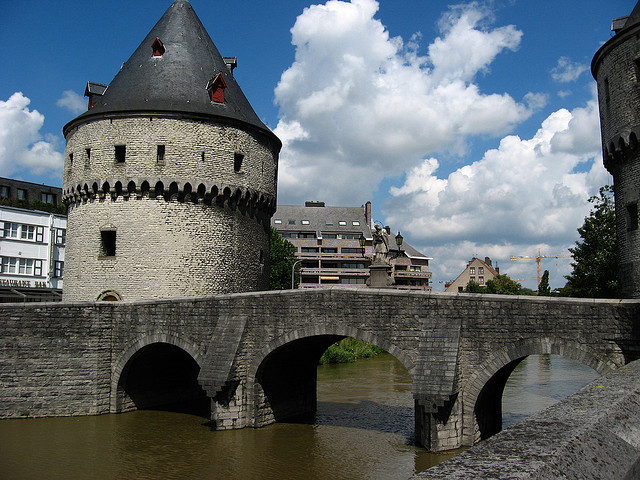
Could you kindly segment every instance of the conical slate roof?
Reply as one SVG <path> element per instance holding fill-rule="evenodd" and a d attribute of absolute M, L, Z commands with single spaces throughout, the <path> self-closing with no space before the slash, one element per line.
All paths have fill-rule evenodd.
<path fill-rule="evenodd" d="M 244 122 L 265 131 L 275 137 L 255 113 L 189 2 L 185 0 L 175 0 L 110 83 L 103 96 L 95 96 L 92 108 L 65 126 L 65 130 L 85 118 L 104 114 L 131 113 L 135 112 L 192 114 L 196 117 L 217 117 L 221 120 Z M 208 83 L 221 72 L 226 84 L 223 103 L 213 102 L 207 89 Z M 165 49 L 161 56 L 153 56 L 153 44 L 157 37 Z"/>
<path fill-rule="evenodd" d="M 636 5 L 634 9 L 627 20 L 623 28 L 627 28 L 631 26 L 640 22 L 640 0 Z"/>

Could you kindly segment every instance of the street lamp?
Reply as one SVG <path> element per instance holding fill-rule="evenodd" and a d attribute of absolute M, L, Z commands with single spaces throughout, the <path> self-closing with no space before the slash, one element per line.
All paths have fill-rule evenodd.
<path fill-rule="evenodd" d="M 295 269 L 296 265 L 302 262 L 302 259 L 294 262 L 292 266 L 291 277 L 291 289 L 294 289 Z"/>
<path fill-rule="evenodd" d="M 403 243 L 403 238 L 400 232 L 398 232 L 398 233 L 395 237 L 395 241 L 398 248 L 397 249 L 389 249 L 390 257 L 390 259 L 394 259 L 402 255 L 402 251 L 401 247 Z"/>

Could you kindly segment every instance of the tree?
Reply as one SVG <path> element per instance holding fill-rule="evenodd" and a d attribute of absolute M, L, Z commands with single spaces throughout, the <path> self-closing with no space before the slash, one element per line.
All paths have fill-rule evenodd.
<path fill-rule="evenodd" d="M 474 280 L 470 280 L 466 286 L 464 290 L 464 293 L 486 293 L 486 289 L 475 281 Z"/>
<path fill-rule="evenodd" d="M 570 275 L 566 276 L 567 284 L 562 290 L 563 295 L 582 297 L 614 298 L 618 296 L 618 285 L 617 276 L 618 266 L 615 209 L 612 187 L 607 185 L 601 188 L 598 196 L 590 197 L 589 201 L 593 206 L 582 227 L 578 228 L 578 232 L 583 240 L 576 241 L 576 247 L 569 249 L 574 260 L 571 264 L 573 271 Z"/>
<path fill-rule="evenodd" d="M 270 274 L 269 289 L 274 290 L 291 289 L 291 275 L 292 267 L 296 260 L 296 247 L 289 241 L 281 237 L 277 230 L 271 226 L 270 233 Z M 297 265 L 296 272 L 296 280 L 294 285 L 297 287 L 299 276 L 299 269 Z"/>
<path fill-rule="evenodd" d="M 487 293 L 509 295 L 516 295 L 520 294 L 522 288 L 521 284 L 511 279 L 507 275 L 503 275 L 499 274 L 486 282 Z"/>
<path fill-rule="evenodd" d="M 550 286 L 549 283 L 549 271 L 545 270 L 541 279 L 540 283 L 538 287 L 538 293 L 536 293 L 540 296 L 550 296 L 551 292 Z"/>

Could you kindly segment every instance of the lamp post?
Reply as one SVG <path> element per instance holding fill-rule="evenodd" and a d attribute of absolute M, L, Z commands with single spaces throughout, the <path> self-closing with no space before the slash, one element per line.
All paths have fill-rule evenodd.
<path fill-rule="evenodd" d="M 291 289 L 294 289 L 295 270 L 296 265 L 302 262 L 302 258 L 301 260 L 297 260 L 293 263 L 292 267 L 291 276 Z"/>
<path fill-rule="evenodd" d="M 400 232 L 398 230 L 398 234 L 395 237 L 395 241 L 398 248 L 395 250 L 390 249 L 390 259 L 394 259 L 398 257 L 402 254 L 402 250 L 401 247 L 403 243 L 403 238 Z"/>

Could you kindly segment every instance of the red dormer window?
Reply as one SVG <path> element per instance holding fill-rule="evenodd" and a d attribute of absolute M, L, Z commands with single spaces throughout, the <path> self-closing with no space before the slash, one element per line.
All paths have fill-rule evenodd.
<path fill-rule="evenodd" d="M 218 103 L 224 103 L 225 99 L 224 94 L 224 89 L 228 87 L 221 71 L 219 73 L 211 78 L 208 83 L 206 87 L 210 95 L 210 101 Z"/>
<path fill-rule="evenodd" d="M 160 39 L 156 37 L 152 44 L 153 56 L 156 57 L 161 57 L 165 52 L 165 48 L 162 43 Z"/>
<path fill-rule="evenodd" d="M 93 108 L 94 102 L 94 96 L 102 96 L 106 90 L 107 86 L 99 83 L 93 82 L 87 82 L 84 95 L 88 98 L 88 109 Z"/>

